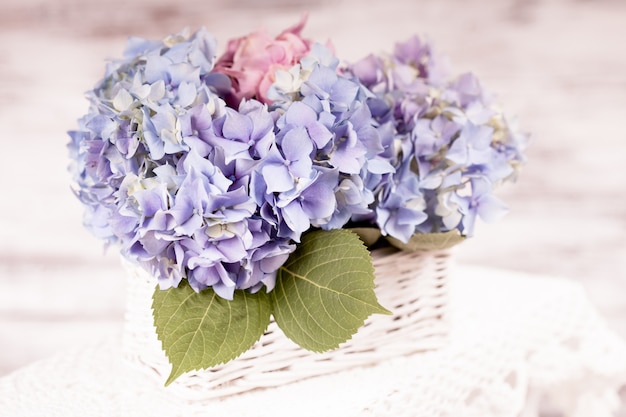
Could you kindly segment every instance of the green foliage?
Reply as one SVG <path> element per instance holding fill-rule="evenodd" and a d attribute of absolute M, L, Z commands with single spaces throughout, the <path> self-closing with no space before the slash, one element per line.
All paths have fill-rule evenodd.
<path fill-rule="evenodd" d="M 156 288 L 153 297 L 153 315 L 158 337 L 173 369 L 166 382 L 166 386 L 185 372 L 213 367 L 234 359 L 254 345 L 266 330 L 272 314 L 285 335 L 305 349 L 321 352 L 333 349 L 351 338 L 372 313 L 391 314 L 378 303 L 374 290 L 374 270 L 369 252 L 357 234 L 344 229 L 328 231 L 316 231 L 305 235 L 295 251 L 278 271 L 276 286 L 270 294 L 260 291 L 254 294 L 236 289 L 233 300 L 225 300 L 209 288 L 197 294 L 184 279 L 178 287 L 162 291 Z"/>
<path fill-rule="evenodd" d="M 167 386 L 183 373 L 194 370 L 209 368 L 230 361 L 249 349 L 263 334 L 270 322 L 271 306 L 268 294 L 263 291 L 252 294 L 247 291 L 236 290 L 232 301 L 221 298 L 210 288 L 197 294 L 184 279 L 178 287 L 162 291 L 156 288 L 153 297 L 154 322 L 157 330 L 157 335 L 172 366 L 172 371 L 165 384 Z"/>
<path fill-rule="evenodd" d="M 369 252 L 355 233 L 343 229 L 328 231 L 315 231 L 304 236 L 297 249 L 279 270 L 275 289 L 271 293 L 275 320 L 286 336 L 302 347 L 315 352 L 322 352 L 336 348 L 342 343 L 350 339 L 364 323 L 365 319 L 374 313 L 389 314 L 378 302 L 374 290 L 374 270 Z"/>
<path fill-rule="evenodd" d="M 408 242 L 404 243 L 392 237 L 388 236 L 387 239 L 392 245 L 402 250 L 416 251 L 419 250 L 440 250 L 450 248 L 464 241 L 466 237 L 461 235 L 456 229 L 448 232 L 420 234 L 414 234 Z"/>
<path fill-rule="evenodd" d="M 382 235 L 379 228 L 367 227 L 356 227 L 347 229 L 357 234 L 367 247 L 373 246 L 379 239 Z"/>

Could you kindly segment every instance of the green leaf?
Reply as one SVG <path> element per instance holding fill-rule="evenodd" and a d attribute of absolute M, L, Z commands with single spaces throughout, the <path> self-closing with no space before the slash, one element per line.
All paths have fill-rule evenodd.
<path fill-rule="evenodd" d="M 394 246 L 402 250 L 416 251 L 419 250 L 440 250 L 450 248 L 464 241 L 466 237 L 461 235 L 456 229 L 448 232 L 436 233 L 428 233 L 424 234 L 420 233 L 413 235 L 407 244 L 402 242 L 401 241 L 390 236 L 386 239 Z"/>
<path fill-rule="evenodd" d="M 316 352 L 322 352 L 336 348 L 342 343 L 351 338 L 364 323 L 365 319 L 374 313 L 391 314 L 378 303 L 374 290 L 374 270 L 369 252 L 365 247 L 356 234 L 344 229 L 326 231 L 316 231 L 304 236 L 297 249 L 278 271 L 276 286 L 271 293 L 275 320 L 286 336 L 303 348 Z"/>
<path fill-rule="evenodd" d="M 162 291 L 156 288 L 153 297 L 153 315 L 158 337 L 172 366 L 172 371 L 165 384 L 167 386 L 182 374 L 189 371 L 209 368 L 230 361 L 249 349 L 261 336 L 269 325 L 271 313 L 271 305 L 268 294 L 263 291 L 252 294 L 247 291 L 236 290 L 232 301 L 221 298 L 210 288 L 197 294 L 184 279 L 178 287 Z"/>
<path fill-rule="evenodd" d="M 356 227 L 347 229 L 357 234 L 367 247 L 374 245 L 382 235 L 379 228 L 367 227 Z"/>

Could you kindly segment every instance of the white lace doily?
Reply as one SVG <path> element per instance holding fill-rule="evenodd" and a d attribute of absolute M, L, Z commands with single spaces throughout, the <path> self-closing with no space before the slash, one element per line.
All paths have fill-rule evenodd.
<path fill-rule="evenodd" d="M 442 350 L 391 359 L 371 367 L 355 369 L 273 388 L 202 403 L 184 404 L 137 368 L 130 368 L 122 359 L 122 348 L 119 340 L 79 348 L 26 367 L 0 380 L 0 416 L 107 416 L 274 416 L 410 416 L 445 417 L 474 416 L 478 417 L 537 416 L 541 406 L 555 415 L 574 417 L 609 417 L 618 403 L 618 390 L 626 381 L 626 345 L 605 324 L 597 314 L 579 285 L 566 281 L 478 268 L 458 268 L 452 282 L 452 329 L 450 343 Z"/>

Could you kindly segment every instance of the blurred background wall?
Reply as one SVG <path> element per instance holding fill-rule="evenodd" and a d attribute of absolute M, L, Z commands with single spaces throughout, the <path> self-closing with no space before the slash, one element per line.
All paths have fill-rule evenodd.
<path fill-rule="evenodd" d="M 527 163 L 517 184 L 503 188 L 499 194 L 510 206 L 510 214 L 497 224 L 479 226 L 475 237 L 458 250 L 458 264 L 474 264 L 562 277 L 584 283 L 592 300 L 617 332 L 626 337 L 626 84 L 626 2 L 579 0 L 430 0 L 259 0 L 214 1 L 114 0 L 4 0 L 0 6 L 0 179 L 2 186 L 0 220 L 0 377 L 24 364 L 77 344 L 94 343 L 119 333 L 123 317 L 124 277 L 114 247 L 104 254 L 102 244 L 81 228 L 81 207 L 70 192 L 66 132 L 88 108 L 83 95 L 103 74 L 105 59 L 121 56 L 127 36 L 159 38 L 186 27 L 206 26 L 222 43 L 263 26 L 275 34 L 297 21 L 306 10 L 310 14 L 305 36 L 322 41 L 331 39 L 340 57 L 353 61 L 371 52 L 389 51 L 394 43 L 416 33 L 427 36 L 458 72 L 474 71 L 508 112 L 517 115 L 521 126 L 533 135 Z"/>

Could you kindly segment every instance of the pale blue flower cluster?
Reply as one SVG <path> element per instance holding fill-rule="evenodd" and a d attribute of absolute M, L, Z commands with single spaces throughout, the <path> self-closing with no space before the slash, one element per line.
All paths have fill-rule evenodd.
<path fill-rule="evenodd" d="M 158 42 L 131 40 L 123 60 L 111 64 L 103 80 L 89 94 L 90 112 L 79 121 L 79 129 L 70 132 L 76 194 L 86 206 L 85 224 L 99 237 L 120 245 L 123 255 L 144 265 L 158 279 L 162 288 L 176 286 L 185 278 L 196 291 L 211 287 L 222 297 L 231 299 L 236 288 L 256 291 L 265 286 L 268 291 L 274 287 L 277 269 L 285 262 L 304 232 L 312 228 L 342 228 L 354 214 L 372 213 L 373 192 L 366 182 L 393 171 L 393 167 L 378 155 L 384 150 L 383 141 L 365 100 L 369 93 L 358 82 L 337 74 L 337 60 L 322 46 L 306 58 L 307 66 L 289 102 L 278 100 L 271 107 L 254 100 L 242 101 L 237 109 L 227 107 L 223 99 L 229 89 L 228 77 L 211 72 L 215 58 L 215 40 L 204 30 L 192 34 L 182 33 Z"/>
<path fill-rule="evenodd" d="M 511 129 L 504 116 L 491 102 L 474 75 L 467 73 L 452 79 L 448 76 L 446 62 L 434 54 L 429 44 L 415 36 L 405 42 L 397 44 L 391 56 L 370 56 L 348 67 L 346 71 L 353 74 L 376 95 L 368 102 L 377 121 L 382 125 L 387 123 L 393 126 L 395 146 L 389 160 L 395 169 L 376 194 L 374 221 L 384 233 L 406 243 L 414 233 L 432 233 L 456 230 L 467 236 L 472 236 L 477 215 L 487 222 L 496 220 L 506 212 L 504 204 L 492 194 L 494 187 L 505 181 L 514 179 L 517 169 L 524 159 L 523 154 L 527 137 Z"/>
<path fill-rule="evenodd" d="M 306 164 L 305 171 L 300 173 L 297 187 L 286 190 L 270 190 L 280 192 L 268 201 L 285 219 L 288 226 L 299 218 L 295 229 L 290 226 L 292 239 L 299 240 L 298 234 L 312 226 L 327 229 L 341 228 L 351 221 L 364 217 L 371 217 L 373 211 L 371 206 L 375 199 L 374 193 L 385 176 L 395 171 L 384 154 L 393 141 L 392 132 L 382 128 L 372 115 L 366 100 L 372 97 L 371 93 L 356 80 L 339 74 L 337 70 L 338 61 L 327 48 L 315 44 L 310 54 L 287 74 L 280 74 L 271 95 L 275 100 L 273 104 L 283 115 L 276 122 L 279 143 L 284 143 L 288 135 L 301 134 L 307 135 L 311 144 L 297 150 Z M 275 179 L 287 176 L 276 172 Z M 299 212 L 306 212 L 308 216 L 302 216 Z"/>
<path fill-rule="evenodd" d="M 335 229 L 355 224 L 379 227 L 382 233 L 406 242 L 414 233 L 456 230 L 471 236 L 477 214 L 488 221 L 498 216 L 504 207 L 491 193 L 494 185 L 514 176 L 525 138 L 510 130 L 501 113 L 490 105 L 474 76 L 467 74 L 449 82 L 440 61 L 434 59 L 429 46 L 414 38 L 398 46 L 393 57 L 370 57 L 346 68 L 338 67 L 339 61 L 328 48 L 317 45 L 290 70 L 278 70 L 268 94 L 271 103 L 243 99 L 237 108 L 228 107 L 224 101 L 232 86 L 229 77 L 215 71 L 216 43 L 211 34 L 204 30 L 191 34 L 185 31 L 160 41 L 130 40 L 123 59 L 110 64 L 103 79 L 88 95 L 91 106 L 75 131 L 70 132 L 75 192 L 86 208 L 85 225 L 106 242 L 120 244 L 122 255 L 141 264 L 158 279 L 161 288 L 177 287 L 184 278 L 197 291 L 210 287 L 220 296 L 232 300 L 234 289 L 272 290 L 277 271 L 299 244 L 302 234 L 314 228 Z"/>

